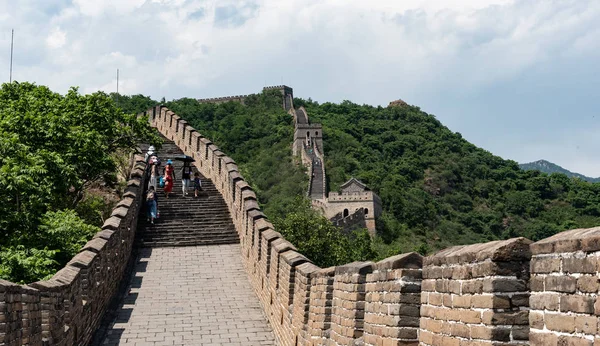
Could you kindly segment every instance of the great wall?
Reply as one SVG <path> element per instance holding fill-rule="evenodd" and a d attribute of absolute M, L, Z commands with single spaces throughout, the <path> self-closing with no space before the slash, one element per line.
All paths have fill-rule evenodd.
<path fill-rule="evenodd" d="M 134 310 L 147 305 L 156 310 L 173 301 L 180 305 L 169 311 L 162 329 L 168 331 L 172 337 L 136 335 L 143 344 L 157 345 L 164 344 L 199 345 L 204 343 L 186 337 L 194 337 L 193 322 L 209 324 L 212 328 L 236 334 L 238 339 L 207 339 L 206 343 L 254 345 L 276 343 L 282 345 L 444 345 L 452 346 L 509 345 L 554 345 L 587 346 L 600 345 L 599 327 L 600 227 L 567 231 L 534 243 L 523 238 L 452 247 L 427 257 L 414 253 L 400 254 L 378 262 L 358 262 L 323 269 L 315 265 L 277 232 L 259 208 L 255 194 L 240 174 L 236 163 L 169 109 L 159 106 L 146 112 L 152 125 L 178 150 L 196 159 L 195 166 L 209 182 L 211 196 L 224 201 L 222 213 L 228 213 L 239 244 L 233 244 L 240 253 L 227 255 L 240 260 L 240 269 L 221 262 L 215 269 L 229 274 L 215 285 L 216 275 L 206 276 L 196 270 L 214 265 L 192 256 L 172 259 L 176 252 L 194 248 L 205 254 L 217 248 L 215 257 L 224 256 L 223 245 L 199 245 L 208 230 L 200 226 L 188 233 L 193 246 L 166 249 L 167 272 L 180 265 L 193 267 L 181 280 L 201 282 L 198 292 L 227 282 L 233 285 L 246 285 L 246 277 L 235 276 L 238 269 L 247 274 L 247 285 L 253 294 L 244 296 L 245 300 L 257 299 L 257 306 L 248 306 L 249 311 L 262 310 L 275 337 L 248 337 L 226 327 L 252 317 L 242 314 L 224 319 L 218 312 L 243 304 L 227 293 L 227 287 L 219 287 L 200 302 L 189 300 L 198 290 L 170 292 L 160 289 L 178 278 L 170 277 L 148 282 L 134 277 L 127 287 L 140 290 L 134 304 L 131 293 L 118 294 L 119 282 L 129 280 L 128 269 L 133 264 L 139 275 L 153 275 L 163 264 L 151 261 L 161 248 L 146 248 L 136 240 L 145 234 L 138 221 L 145 182 L 145 163 L 137 156 L 124 197 L 98 234 L 60 271 L 49 280 L 23 285 L 0 281 L 0 345 L 85 345 L 91 342 L 113 297 L 121 297 L 120 306 L 132 306 Z M 174 319 L 182 308 L 197 309 L 208 305 L 216 309 L 207 319 L 181 322 Z M 117 332 L 118 318 L 109 325 L 103 345 L 127 344 Z M 143 316 L 129 327 L 145 326 L 155 320 Z M 188 202 L 184 199 L 173 199 L 174 212 Z M 145 288 L 157 293 L 155 302 L 142 292 Z"/>

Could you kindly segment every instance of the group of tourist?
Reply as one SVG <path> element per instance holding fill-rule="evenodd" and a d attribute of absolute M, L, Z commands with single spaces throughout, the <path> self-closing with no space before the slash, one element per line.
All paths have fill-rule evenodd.
<path fill-rule="evenodd" d="M 148 165 L 149 177 L 148 189 L 146 194 L 147 220 L 154 225 L 154 220 L 159 217 L 157 188 L 162 187 L 166 198 L 169 199 L 169 196 L 172 192 L 175 176 L 175 169 L 172 160 L 168 159 L 165 166 L 162 171 L 162 175 L 158 174 L 161 162 L 156 153 L 154 146 L 150 146 L 145 156 L 145 160 Z M 188 161 L 185 161 L 181 171 L 182 187 L 182 196 L 189 195 L 188 191 L 191 184 L 191 178 L 193 172 L 194 177 L 194 197 L 197 198 L 202 188 L 199 171 L 194 173 L 192 168 Z"/>

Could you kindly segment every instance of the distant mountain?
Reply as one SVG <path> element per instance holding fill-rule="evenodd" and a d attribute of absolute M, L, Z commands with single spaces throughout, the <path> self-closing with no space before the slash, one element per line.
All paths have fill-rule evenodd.
<path fill-rule="evenodd" d="M 562 173 L 570 177 L 574 177 L 590 182 L 600 182 L 600 178 L 593 178 L 585 176 L 581 174 L 572 172 L 560 166 L 545 160 L 540 160 L 528 163 L 519 164 L 520 168 L 524 170 L 538 170 L 542 172 L 550 174 L 553 173 Z"/>

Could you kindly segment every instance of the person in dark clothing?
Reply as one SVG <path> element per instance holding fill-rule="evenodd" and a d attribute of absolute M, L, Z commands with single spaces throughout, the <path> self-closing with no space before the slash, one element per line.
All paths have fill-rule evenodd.
<path fill-rule="evenodd" d="M 190 186 L 192 170 L 192 167 L 186 162 L 182 168 L 181 172 L 182 178 L 182 186 L 183 196 L 188 195 L 188 189 Z"/>
<path fill-rule="evenodd" d="M 202 189 L 200 177 L 199 171 L 194 174 L 194 197 L 198 197 L 199 192 L 202 190 Z"/>

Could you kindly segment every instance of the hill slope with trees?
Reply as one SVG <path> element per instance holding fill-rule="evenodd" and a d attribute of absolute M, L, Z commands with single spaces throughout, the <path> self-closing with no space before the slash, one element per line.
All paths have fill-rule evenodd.
<path fill-rule="evenodd" d="M 600 184 L 570 178 L 560 173 L 546 174 L 536 171 L 521 171 L 517 162 L 503 159 L 475 146 L 444 126 L 434 116 L 421 111 L 418 107 L 402 104 L 392 107 L 376 107 L 348 102 L 322 104 L 297 98 L 293 101 L 296 107 L 305 106 L 312 122 L 323 124 L 326 168 L 329 189 L 334 190 L 352 176 L 362 180 L 382 198 L 384 212 L 378 223 L 379 235 L 372 244 L 375 254 L 363 247 L 354 258 L 382 258 L 396 253 L 416 250 L 425 254 L 449 246 L 522 236 L 537 240 L 567 229 L 600 226 Z M 191 99 L 174 100 L 166 105 L 182 116 L 201 132 L 211 139 L 238 162 L 244 175 L 254 186 L 266 213 L 276 223 L 299 209 L 294 196 L 304 196 L 307 183 L 300 167 L 293 164 L 290 150 L 293 127 L 291 117 L 281 110 L 276 94 L 267 97 L 263 94 L 249 99 L 246 106 L 240 104 L 202 105 Z M 298 226 L 288 220 L 277 225 L 291 229 Z"/>
<path fill-rule="evenodd" d="M 600 178 L 594 178 L 585 176 L 581 174 L 572 172 L 558 165 L 548 161 L 544 160 L 539 160 L 529 163 L 519 164 L 519 167 L 524 170 L 538 170 L 541 172 L 549 174 L 556 173 L 560 173 L 564 174 L 569 177 L 578 178 L 586 181 L 595 183 L 600 182 Z"/>

